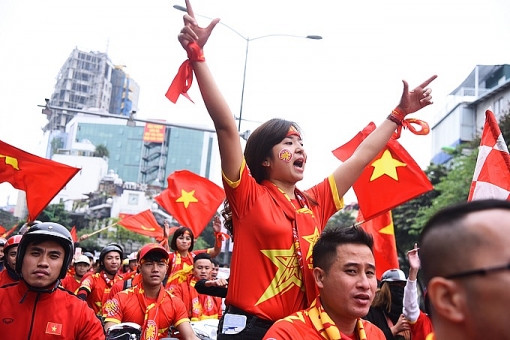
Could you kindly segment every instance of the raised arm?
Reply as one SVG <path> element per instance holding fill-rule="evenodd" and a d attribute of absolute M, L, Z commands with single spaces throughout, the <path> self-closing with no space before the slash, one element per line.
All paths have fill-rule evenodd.
<path fill-rule="evenodd" d="M 215 244 L 213 248 L 208 248 L 207 252 L 208 252 L 211 257 L 213 258 L 220 254 L 223 240 L 223 237 L 221 233 L 221 220 L 219 216 L 215 215 L 213 219 L 213 227 L 215 238 Z"/>
<path fill-rule="evenodd" d="M 230 180 L 235 181 L 239 179 L 239 173 L 243 158 L 242 150 L 236 124 L 233 115 L 217 85 L 208 67 L 207 62 L 201 62 L 195 61 L 192 62 L 194 73 L 198 82 L 201 94 L 210 116 L 214 123 L 217 134 L 222 167 L 223 172 Z M 220 20 L 215 18 L 207 27 L 203 28 L 198 26 L 189 0 L 186 0 L 187 13 L 184 17 L 184 26 L 178 37 L 181 44 L 187 52 L 189 48 L 189 44 L 195 42 L 202 50 L 206 43 L 213 29 Z"/>
<path fill-rule="evenodd" d="M 395 114 L 392 120 L 387 119 L 381 124 L 361 143 L 352 156 L 339 166 L 333 173 L 340 197 L 344 195 L 347 191 L 354 183 L 371 160 L 383 149 L 397 127 L 396 121 L 402 121 L 406 115 L 417 111 L 433 103 L 432 102 L 431 89 L 426 87 L 438 76 L 434 75 L 413 90 L 409 91 L 407 82 L 403 79 L 403 92 L 400 102 L 397 107 L 393 112 Z"/>
<path fill-rule="evenodd" d="M 418 253 L 418 248 L 416 243 L 413 249 L 407 252 L 408 261 L 410 266 L 409 275 L 408 280 L 404 289 L 403 308 L 403 313 L 407 320 L 414 322 L 418 319 L 420 312 L 418 301 L 417 286 L 417 276 L 420 266 L 420 261 Z"/>

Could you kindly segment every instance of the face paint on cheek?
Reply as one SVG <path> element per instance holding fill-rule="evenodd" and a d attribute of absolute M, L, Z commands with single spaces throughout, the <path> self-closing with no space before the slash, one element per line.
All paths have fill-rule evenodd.
<path fill-rule="evenodd" d="M 282 149 L 279 153 L 278 156 L 279 159 L 284 161 L 288 163 L 290 162 L 293 156 L 292 152 L 290 150 L 286 149 Z"/>

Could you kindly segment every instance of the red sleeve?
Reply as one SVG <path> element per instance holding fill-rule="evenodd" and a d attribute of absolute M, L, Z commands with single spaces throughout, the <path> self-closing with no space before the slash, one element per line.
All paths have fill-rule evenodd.
<path fill-rule="evenodd" d="M 82 311 L 79 317 L 80 327 L 81 330 L 75 340 L 105 340 L 104 330 L 101 323 L 94 313 L 94 311 L 87 306 L 86 303 L 83 303 Z M 76 315 L 72 318 L 77 317 Z"/>
<path fill-rule="evenodd" d="M 189 322 L 188 313 L 186 308 L 183 302 L 180 298 L 174 296 L 170 296 L 171 298 L 175 313 L 174 325 L 175 327 L 184 322 Z"/>
<path fill-rule="evenodd" d="M 120 294 L 116 294 L 113 298 L 107 301 L 103 309 L 103 317 L 105 318 L 105 322 L 112 322 L 117 324 L 122 322 L 123 318 L 122 303 L 122 298 Z M 126 296 L 128 295 L 123 293 Z"/>
<path fill-rule="evenodd" d="M 429 334 L 433 333 L 433 328 L 432 323 L 429 316 L 421 311 L 420 310 L 420 314 L 418 318 L 415 323 L 410 323 L 411 330 L 412 334 L 412 337 L 418 339 L 426 339 L 426 338 Z"/>

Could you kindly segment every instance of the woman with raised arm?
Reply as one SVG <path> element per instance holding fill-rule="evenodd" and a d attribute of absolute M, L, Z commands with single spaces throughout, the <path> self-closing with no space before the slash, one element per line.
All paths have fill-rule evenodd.
<path fill-rule="evenodd" d="M 329 218 L 343 207 L 343 196 L 353 184 L 367 164 L 380 152 L 407 114 L 413 113 L 432 103 L 431 90 L 427 87 L 437 76 L 431 77 L 413 90 L 408 92 L 408 83 L 403 80 L 403 93 L 398 105 L 381 125 L 364 140 L 350 159 L 341 164 L 328 178 L 309 189 L 303 191 L 296 188 L 296 183 L 303 179 L 307 158 L 300 131 L 296 123 L 280 119 L 269 120 L 256 129 L 247 140 L 244 156 L 234 117 L 211 75 L 202 50 L 219 19 L 214 19 L 205 29 L 197 25 L 190 2 L 186 0 L 187 13 L 184 17 L 184 25 L 178 37 L 183 48 L 187 51 L 191 67 L 197 79 L 204 102 L 214 123 L 218 138 L 224 187 L 227 199 L 224 215 L 230 218 L 226 225 L 230 225 L 234 241 L 229 288 L 226 300 L 227 310 L 221 321 L 218 339 L 261 339 L 273 322 L 308 306 L 318 294 L 312 275 L 312 248 Z"/>

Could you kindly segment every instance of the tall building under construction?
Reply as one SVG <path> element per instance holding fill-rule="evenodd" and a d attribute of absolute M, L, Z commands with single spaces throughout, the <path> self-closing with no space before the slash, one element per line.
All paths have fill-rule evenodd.
<path fill-rule="evenodd" d="M 140 89 L 137 83 L 124 72 L 124 65 L 114 65 L 105 52 L 85 52 L 75 48 L 71 53 L 61 68 L 57 76 L 55 88 L 49 102 L 52 107 L 64 108 L 59 110 L 52 110 L 48 115 L 48 124 L 43 128 L 45 132 L 49 131 L 54 138 L 56 131 L 64 132 L 67 123 L 74 117 L 75 113 L 64 109 L 76 109 L 85 110 L 91 108 L 117 115 L 129 116 L 131 112 L 137 110 L 139 94 Z"/>

